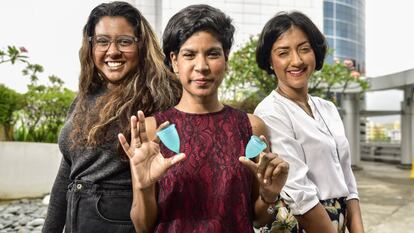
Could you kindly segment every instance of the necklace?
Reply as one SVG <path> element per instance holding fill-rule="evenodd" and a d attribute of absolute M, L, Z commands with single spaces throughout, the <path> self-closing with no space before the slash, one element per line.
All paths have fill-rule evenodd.
<path fill-rule="evenodd" d="M 295 103 L 298 106 L 308 115 L 313 118 L 314 118 L 311 108 L 308 103 L 309 102 L 303 103 L 294 99 L 290 97 L 279 88 L 276 89 L 276 90 L 279 94 Z"/>

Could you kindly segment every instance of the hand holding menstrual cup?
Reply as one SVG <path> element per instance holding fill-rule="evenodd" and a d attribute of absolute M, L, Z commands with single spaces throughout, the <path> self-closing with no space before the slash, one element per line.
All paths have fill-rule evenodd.
<path fill-rule="evenodd" d="M 180 145 L 180 139 L 177 131 L 175 127 L 175 124 L 172 124 L 161 130 L 156 133 L 157 135 L 165 146 L 172 151 L 173 151 L 178 154 L 179 153 Z"/>
<path fill-rule="evenodd" d="M 265 142 L 258 137 L 254 135 L 252 135 L 246 147 L 245 154 L 246 157 L 250 159 L 257 157 L 267 146 Z"/>

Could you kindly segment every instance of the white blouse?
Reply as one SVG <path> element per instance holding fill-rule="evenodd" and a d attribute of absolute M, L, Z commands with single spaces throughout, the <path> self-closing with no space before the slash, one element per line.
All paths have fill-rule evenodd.
<path fill-rule="evenodd" d="M 302 215 L 315 206 L 321 200 L 343 197 L 350 199 L 358 199 L 358 195 L 355 178 L 351 168 L 350 151 L 349 144 L 346 138 L 343 124 L 339 114 L 334 104 L 321 98 L 310 96 L 308 102 L 312 110 L 314 118 L 310 116 L 293 101 L 282 96 L 273 90 L 266 98 L 261 101 L 253 113 L 263 119 L 267 126 L 272 151 L 288 162 L 290 167 L 288 178 L 281 195 L 291 209 L 294 215 Z"/>

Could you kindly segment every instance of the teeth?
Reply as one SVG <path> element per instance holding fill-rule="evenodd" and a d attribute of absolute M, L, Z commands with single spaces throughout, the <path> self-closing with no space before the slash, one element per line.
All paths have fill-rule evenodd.
<path fill-rule="evenodd" d="M 302 72 L 304 70 L 301 70 L 297 71 L 289 71 L 294 74 L 298 74 Z"/>
<path fill-rule="evenodd" d="M 107 65 L 110 67 L 117 67 L 122 65 L 124 63 L 120 62 L 116 62 L 110 61 L 112 62 L 107 62 Z"/>

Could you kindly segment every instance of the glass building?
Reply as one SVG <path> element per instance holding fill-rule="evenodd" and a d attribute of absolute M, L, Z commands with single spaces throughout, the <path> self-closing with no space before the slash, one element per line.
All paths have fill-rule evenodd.
<path fill-rule="evenodd" d="M 327 62 L 333 62 L 333 59 L 340 59 L 338 60 L 350 59 L 354 61 L 356 69 L 362 73 L 365 73 L 365 0 L 324 0 L 323 4 L 324 12 L 323 10 L 324 25 L 323 29 L 328 41 L 329 47 L 333 49 L 333 53 L 328 57 Z"/>
<path fill-rule="evenodd" d="M 250 37 L 258 34 L 262 29 L 265 23 L 279 11 L 285 11 L 298 10 L 309 16 L 312 20 L 323 32 L 326 36 L 328 41 L 329 47 L 333 49 L 333 54 L 327 57 L 326 62 L 332 63 L 334 58 L 342 60 L 346 59 L 350 59 L 354 61 L 355 66 L 360 73 L 365 73 L 365 0 L 204 0 L 203 3 L 211 5 L 222 10 L 233 18 L 236 27 L 234 51 L 244 44 Z M 131 3 L 136 5 L 143 13 L 154 27 L 159 36 L 160 35 L 170 17 L 184 7 L 189 5 L 194 4 L 194 0 L 129 0 Z"/>

